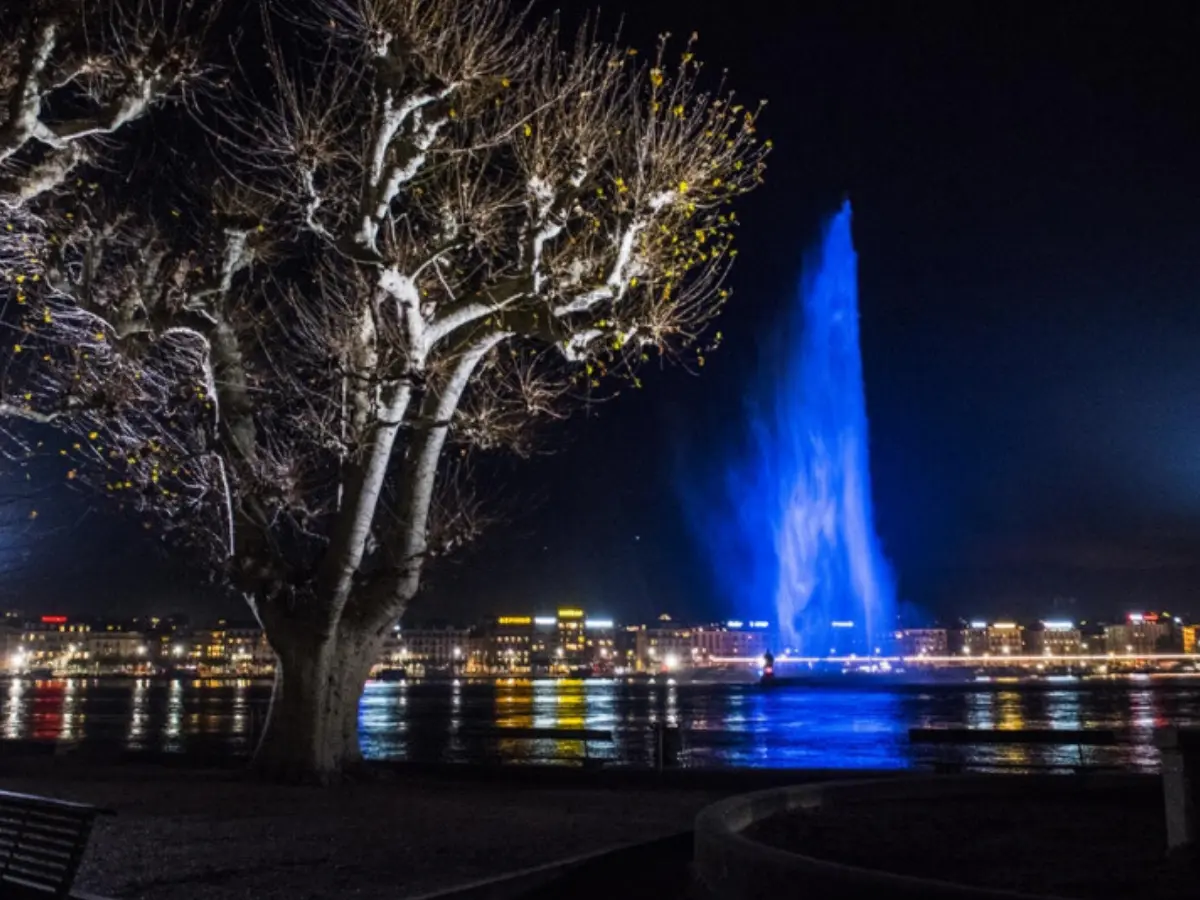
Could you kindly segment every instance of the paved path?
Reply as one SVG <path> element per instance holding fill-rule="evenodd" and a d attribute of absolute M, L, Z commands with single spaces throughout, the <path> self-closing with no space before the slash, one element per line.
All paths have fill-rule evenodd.
<path fill-rule="evenodd" d="M 115 809 L 119 815 L 100 821 L 76 885 L 82 890 L 119 898 L 160 900 L 398 900 L 610 846 L 653 839 L 690 827 L 696 812 L 717 796 L 700 790 L 602 789 L 452 781 L 431 777 L 401 777 L 393 782 L 355 785 L 328 790 L 256 784 L 232 772 L 134 766 L 41 766 L 36 770 L 0 778 L 0 788 L 87 802 Z"/>

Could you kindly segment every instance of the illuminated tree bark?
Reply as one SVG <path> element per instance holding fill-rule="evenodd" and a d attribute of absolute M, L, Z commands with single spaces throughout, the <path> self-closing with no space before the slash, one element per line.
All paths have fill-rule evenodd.
<path fill-rule="evenodd" d="M 176 541 L 251 605 L 279 658 L 278 682 L 256 762 L 274 776 L 331 780 L 357 760 L 357 700 L 384 638 L 418 593 L 425 565 L 470 540 L 483 524 L 470 472 L 492 453 L 528 453 L 538 438 L 537 422 L 633 387 L 645 362 L 676 360 L 699 367 L 720 336 L 705 331 L 726 300 L 736 198 L 759 183 L 767 148 L 754 137 L 758 110 L 744 110 L 725 90 L 700 91 L 691 41 L 670 59 L 665 40 L 649 64 L 586 28 L 566 44 L 551 23 L 522 22 L 503 0 L 314 0 L 276 6 L 254 33 L 239 16 L 183 2 L 167 21 L 151 0 L 81 0 L 0 13 L 0 29 L 25 36 L 0 62 L 0 286 L 14 339 L 5 349 L 0 408 L 14 455 L 55 449 L 71 482 L 96 490 Z M 27 422 L 54 428 L 61 442 L 40 448 Z"/>

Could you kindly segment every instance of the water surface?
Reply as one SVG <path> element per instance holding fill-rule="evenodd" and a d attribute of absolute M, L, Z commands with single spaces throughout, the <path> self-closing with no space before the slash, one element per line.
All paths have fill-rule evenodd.
<path fill-rule="evenodd" d="M 650 731 L 656 722 L 680 727 L 684 734 L 684 766 L 911 768 L 944 751 L 909 747 L 907 733 L 910 727 L 932 727 L 1115 729 L 1129 745 L 1096 748 L 1005 746 L 946 750 L 978 764 L 1073 764 L 1079 760 L 1145 771 L 1157 769 L 1158 753 L 1150 744 L 1154 728 L 1170 724 L 1200 725 L 1200 692 L 1194 686 L 1168 681 L 1077 683 L 1047 688 L 955 686 L 852 689 L 795 687 L 765 691 L 751 685 L 677 685 L 622 681 L 513 680 L 493 682 L 369 683 L 359 714 L 365 755 L 377 759 L 466 762 L 490 757 L 502 761 L 577 759 L 587 754 L 626 764 L 649 764 L 651 757 Z M 178 680 L 20 680 L 1 683 L 3 738 L 51 740 L 117 745 L 136 750 L 248 753 L 263 719 L 271 691 L 268 683 Z M 579 740 L 496 739 L 504 729 L 594 729 L 613 732 L 614 742 L 583 745 Z"/>

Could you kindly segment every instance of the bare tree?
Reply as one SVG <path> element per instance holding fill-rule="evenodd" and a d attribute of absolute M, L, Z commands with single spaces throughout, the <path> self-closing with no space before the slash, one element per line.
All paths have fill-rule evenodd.
<path fill-rule="evenodd" d="M 671 357 L 703 365 L 705 329 L 724 303 L 736 220 L 729 203 L 759 182 L 768 145 L 754 137 L 758 109 L 743 109 L 724 88 L 702 92 L 691 40 L 673 55 L 665 37 L 649 62 L 585 29 L 565 44 L 553 23 L 524 23 L 500 0 L 315 0 L 268 9 L 254 27 L 205 21 L 225 43 L 267 48 L 258 62 L 249 48 L 218 74 L 195 116 L 207 140 L 164 138 L 172 161 L 152 192 L 132 189 L 164 155 L 125 153 L 136 175 L 125 186 L 111 163 L 38 189 L 37 178 L 61 148 L 43 139 L 38 158 L 14 167 L 2 198 L 13 215 L 5 289 L 19 308 L 4 383 L 5 413 L 49 424 L 66 436 L 69 473 L 176 533 L 247 597 L 280 660 L 269 722 L 257 753 L 261 767 L 282 776 L 328 778 L 358 760 L 357 700 L 385 636 L 417 592 L 425 563 L 471 537 L 481 524 L 468 476 L 473 458 L 498 449 L 529 452 L 537 418 L 563 416 L 573 401 L 637 379 L 638 365 Z M 154 90 L 164 98 L 201 69 L 191 51 Z M 16 110 L 34 51 L 6 63 L 17 75 L 0 80 Z M 125 121 L 105 119 L 120 145 Z M 87 98 L 110 108 L 92 88 Z"/>

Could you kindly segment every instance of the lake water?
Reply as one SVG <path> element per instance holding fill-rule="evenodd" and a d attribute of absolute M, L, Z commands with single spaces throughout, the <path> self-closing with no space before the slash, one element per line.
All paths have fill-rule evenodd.
<path fill-rule="evenodd" d="M 1086 762 L 1153 772 L 1159 754 L 1150 744 L 1154 728 L 1170 724 L 1200 725 L 1200 686 L 1143 677 L 1141 681 L 1041 685 L 873 686 L 866 689 L 782 687 L 767 691 L 752 685 L 696 685 L 594 680 L 517 680 L 369 684 L 359 713 L 363 747 L 369 758 L 430 761 L 573 759 L 588 755 L 638 765 L 651 762 L 650 730 L 657 721 L 682 728 L 685 766 L 908 768 L 933 758 L 932 750 L 909 747 L 909 727 L 948 726 L 991 728 L 1100 728 L 1120 731 L 1123 745 L 1082 749 Z M 188 680 L 13 680 L 0 684 L 0 721 L 5 739 L 72 740 L 144 750 L 248 753 L 269 701 L 270 685 L 263 682 L 212 682 Z M 949 750 L 978 765 L 1071 764 L 1079 760 L 1079 749 L 1012 745 Z M 596 729 L 614 732 L 615 742 L 584 745 L 578 740 L 495 739 L 506 728 Z"/>

